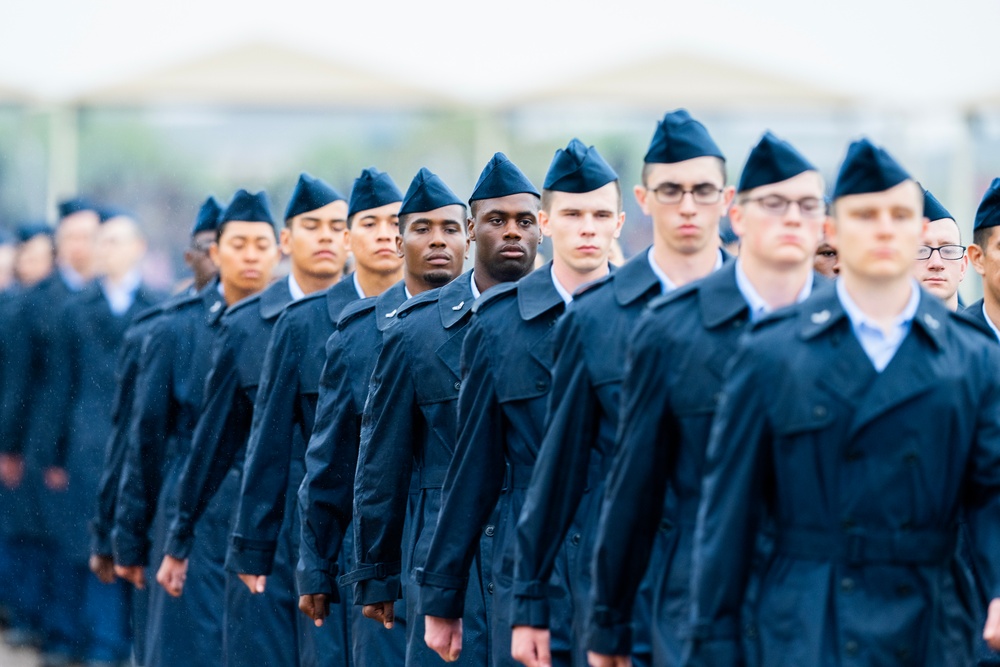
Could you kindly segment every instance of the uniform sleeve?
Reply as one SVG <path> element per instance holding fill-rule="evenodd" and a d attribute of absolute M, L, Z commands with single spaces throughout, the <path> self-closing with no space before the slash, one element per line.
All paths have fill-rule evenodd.
<path fill-rule="evenodd" d="M 224 480 L 248 434 L 251 422 L 252 406 L 240 390 L 237 363 L 237 354 L 243 338 L 230 327 L 223 325 L 218 333 L 211 369 L 206 379 L 202 409 L 193 436 L 191 449 L 181 471 L 174 500 L 176 515 L 170 518 L 165 552 L 176 558 L 187 558 L 193 545 L 195 526 Z"/>
<path fill-rule="evenodd" d="M 352 378 L 345 362 L 348 351 L 342 347 L 341 334 L 338 330 L 327 342 L 327 359 L 321 376 L 315 423 L 305 456 L 306 470 L 298 494 L 301 529 L 300 549 L 296 577 L 300 595 L 321 593 L 329 595 L 339 595 L 336 581 L 338 557 L 345 534 L 351 522 L 354 494 L 354 479 L 358 458 L 362 409 L 354 399 L 354 384 L 360 382 L 367 384 L 367 378 Z"/>
<path fill-rule="evenodd" d="M 159 326 L 154 328 L 142 346 L 136 380 L 136 392 L 128 431 L 127 446 L 118 487 L 112 542 L 115 562 L 121 565 L 146 565 L 149 557 L 149 544 L 148 533 L 155 515 L 161 487 L 167 440 L 170 426 L 179 411 L 173 397 L 173 366 L 176 333 L 166 321 Z"/>
<path fill-rule="evenodd" d="M 344 583 L 355 583 L 355 604 L 370 604 L 398 599 L 400 595 L 400 574 L 402 558 L 402 535 L 413 465 L 414 439 L 422 425 L 406 351 L 406 338 L 400 334 L 401 325 L 387 329 L 383 348 L 375 365 L 363 414 L 361 437 L 355 481 L 355 499 L 354 514 L 357 569 L 346 578 Z"/>
<path fill-rule="evenodd" d="M 416 580 L 419 586 L 418 613 L 446 618 L 462 618 L 464 611 L 464 593 L 468 583 L 468 574 L 477 549 L 482 527 L 497 503 L 502 490 L 505 473 L 502 415 L 490 362 L 488 336 L 481 321 L 474 316 L 463 344 L 462 359 L 462 384 L 459 396 L 459 430 L 455 453 L 448 468 L 442 492 L 442 506 L 424 566 L 416 571 Z"/>
<path fill-rule="evenodd" d="M 670 472 L 670 448 L 679 446 L 677 426 L 669 406 L 668 354 L 655 322 L 644 318 L 636 328 L 633 342 L 628 348 L 625 374 L 622 387 L 622 409 L 614 456 L 603 502 L 593 554 L 593 604 L 588 631 L 588 649 L 607 655 L 629 655 L 632 648 L 631 616 L 636 595 L 647 568 L 656 532 L 658 528 Z"/>
<path fill-rule="evenodd" d="M 739 623 L 742 603 L 753 560 L 757 530 L 757 509 L 762 505 L 761 458 L 771 436 L 766 407 L 761 399 L 767 394 L 759 389 L 769 385 L 756 368 L 761 353 L 743 341 L 731 363 L 706 454 L 705 475 L 694 538 L 691 601 L 692 632 L 687 665 L 691 667 L 739 664 L 741 657 Z"/>
<path fill-rule="evenodd" d="M 555 336 L 561 348 L 555 361 L 546 434 L 542 443 L 517 525 L 514 582 L 514 607 L 512 624 L 549 628 L 548 583 L 555 560 L 587 486 L 589 466 L 600 412 L 584 355 L 584 346 L 572 310 L 560 320 Z"/>
<path fill-rule="evenodd" d="M 18 333 L 11 332 L 3 343 L 6 347 L 3 382 L 0 391 L 0 453 L 18 455 L 23 453 L 27 424 L 27 417 L 31 403 L 29 397 L 30 383 L 33 354 L 33 338 L 36 334 L 35 318 L 29 307 L 29 295 L 20 295 L 15 303 L 10 309 L 13 321 L 17 323 L 14 330 L 21 328 Z"/>
<path fill-rule="evenodd" d="M 42 327 L 49 332 L 44 341 L 45 353 L 42 372 L 36 380 L 38 384 L 38 392 L 32 407 L 28 433 L 27 448 L 42 467 L 64 467 L 66 458 L 65 443 L 70 411 L 79 391 L 80 377 L 80 310 L 73 298 L 56 314 L 49 313 L 48 317 L 56 317 L 59 324 L 52 322 L 49 327 Z"/>
<path fill-rule="evenodd" d="M 998 356 L 990 348 L 984 367 L 989 369 L 988 378 L 989 388 L 982 393 L 976 414 L 975 440 L 971 455 L 966 486 L 966 516 L 970 539 L 970 549 L 974 567 L 988 600 L 1000 598 L 1000 563 L 996 560 L 1000 549 L 1000 445 L 1000 364 L 997 360 Z"/>
<path fill-rule="evenodd" d="M 305 350 L 284 314 L 276 324 L 268 344 L 253 413 L 252 423 L 242 477 L 238 511 L 227 559 L 227 567 L 235 572 L 260 575 L 270 574 L 276 549 L 277 539 L 284 517 L 287 490 L 296 426 L 299 419 L 296 406 L 299 384 L 299 368 Z"/>
<path fill-rule="evenodd" d="M 118 382 L 112 407 L 112 430 L 109 436 L 101 476 L 99 481 L 95 514 L 90 525 L 91 539 L 91 553 L 101 555 L 112 554 L 110 535 L 114 517 L 118 486 L 128 449 L 128 433 L 134 394 L 136 370 L 141 343 L 141 339 L 127 339 L 120 352 L 116 374 Z"/>

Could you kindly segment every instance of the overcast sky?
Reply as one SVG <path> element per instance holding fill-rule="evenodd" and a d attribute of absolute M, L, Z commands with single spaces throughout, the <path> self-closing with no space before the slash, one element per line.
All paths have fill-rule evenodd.
<path fill-rule="evenodd" d="M 380 72 L 474 102 L 497 101 L 564 80 L 665 53 L 678 52 L 709 56 L 857 94 L 877 104 L 951 106 L 979 97 L 1000 95 L 1000 3 L 996 0 L 951 0 L 944 2 L 893 0 L 759 0 L 613 1 L 604 5 L 556 0 L 504 0 L 498 3 L 463 0 L 354 0 L 300 0 L 223 2 L 218 0 L 3 0 L 4 18 L 0 25 L 0 86 L 19 88 L 45 98 L 65 98 L 160 67 L 209 54 L 251 40 L 269 40 Z"/>

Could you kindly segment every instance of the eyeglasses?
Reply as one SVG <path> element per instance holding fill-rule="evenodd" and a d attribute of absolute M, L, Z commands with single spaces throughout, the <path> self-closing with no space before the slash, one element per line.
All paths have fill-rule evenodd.
<path fill-rule="evenodd" d="M 690 189 L 685 189 L 677 184 L 665 183 L 651 190 L 660 204 L 673 205 L 681 203 L 685 194 L 691 193 L 695 205 L 714 205 L 720 201 L 723 190 L 711 183 L 704 183 L 696 185 Z"/>
<path fill-rule="evenodd" d="M 776 194 L 753 198 L 745 198 L 743 202 L 755 202 L 768 214 L 776 216 L 784 215 L 788 210 L 791 204 L 796 204 L 803 218 L 814 219 L 825 217 L 827 212 L 826 202 L 823 198 L 813 197 L 808 197 L 797 200 L 792 200 Z"/>
<path fill-rule="evenodd" d="M 935 247 L 924 245 L 920 246 L 916 255 L 916 260 L 929 260 L 936 250 L 942 259 L 947 260 L 961 260 L 965 255 L 966 247 L 961 245 L 948 244 L 939 247 Z"/>

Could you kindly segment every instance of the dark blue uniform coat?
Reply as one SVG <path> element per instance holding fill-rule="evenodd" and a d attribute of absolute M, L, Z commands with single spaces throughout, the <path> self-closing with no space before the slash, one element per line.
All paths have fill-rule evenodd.
<path fill-rule="evenodd" d="M 461 351 L 473 305 L 470 271 L 445 286 L 416 296 L 399 309 L 396 323 L 383 332 L 383 348 L 376 363 L 364 412 L 355 487 L 354 521 L 357 568 L 346 580 L 356 581 L 355 602 L 363 605 L 400 598 L 400 573 L 403 563 L 422 565 L 441 505 L 441 489 L 447 467 L 455 450 Z M 463 592 L 467 607 L 460 665 L 486 665 L 488 653 L 487 622 L 483 587 L 488 584 L 478 581 Z M 425 645 L 423 621 L 411 612 L 416 590 L 412 573 L 405 572 L 408 630 L 407 665 L 431 664 L 440 659 Z M 419 475 L 419 491 L 409 543 L 403 540 L 412 473 Z M 480 535 L 486 518 L 472 529 Z M 462 574 L 468 577 L 471 557 Z M 481 579 L 478 566 L 473 573 Z"/>
<path fill-rule="evenodd" d="M 341 595 L 336 580 L 338 572 L 351 572 L 354 568 L 353 532 L 349 530 L 353 514 L 354 476 L 357 464 L 362 416 L 372 372 L 382 345 L 382 332 L 392 324 L 399 307 L 406 301 L 405 286 L 401 281 L 379 296 L 353 302 L 344 309 L 335 331 L 326 342 L 326 361 L 321 375 L 315 422 L 305 459 L 305 474 L 298 493 L 299 510 L 302 520 L 297 576 L 299 594 L 325 594 L 335 599 Z M 403 604 L 396 604 L 396 622 L 392 630 L 387 631 L 362 616 L 360 607 L 352 605 L 351 620 L 352 651 L 357 667 L 397 667 L 405 661 L 406 618 Z M 408 516 L 402 542 L 407 543 Z M 408 563 L 403 563 L 403 571 L 408 571 Z"/>
<path fill-rule="evenodd" d="M 956 558 L 957 524 L 963 515 L 969 529 L 971 554 L 990 598 L 1000 597 L 1000 425 L 1000 351 L 975 324 L 947 310 L 935 297 L 923 292 L 910 330 L 887 367 L 878 374 L 861 347 L 834 289 L 829 287 L 761 325 L 739 348 L 726 381 L 707 454 L 704 488 L 695 536 L 692 588 L 692 664 L 732 665 L 740 650 L 734 636 L 751 566 L 754 537 L 761 516 L 773 522 L 776 548 L 762 576 L 755 610 L 761 663 L 828 666 L 909 664 L 942 667 L 970 665 L 977 632 L 972 588 Z"/>
<path fill-rule="evenodd" d="M 186 458 L 200 410 L 215 334 L 225 305 L 215 281 L 193 296 L 180 302 L 155 321 L 143 345 L 137 378 L 128 450 L 122 472 L 111 542 L 116 564 L 158 567 L 165 549 L 167 521 L 180 470 Z M 146 667 L 217 666 L 222 662 L 222 609 L 223 583 L 222 556 L 224 540 L 203 539 L 190 554 L 190 567 L 183 597 L 174 599 L 155 583 L 155 570 L 146 574 L 149 596 L 148 615 L 145 633 Z M 210 534 L 226 524 L 230 508 L 219 508 L 203 517 L 198 529 Z"/>
<path fill-rule="evenodd" d="M 577 638 L 581 642 L 590 603 L 591 557 L 605 484 L 619 422 L 621 385 L 625 366 L 625 350 L 637 320 L 650 300 L 662 294 L 662 285 L 649 264 L 647 251 L 643 251 L 621 268 L 577 295 L 556 327 L 557 346 L 546 432 L 518 523 L 515 564 L 513 625 L 550 627 L 548 582 L 571 526 L 576 526 L 570 537 L 574 559 L 569 565 L 572 600 Z M 635 663 L 649 664 L 651 649 L 649 635 L 651 591 L 647 585 L 631 619 L 637 636 L 630 648 Z M 656 543 L 666 544 L 665 532 Z"/>
<path fill-rule="evenodd" d="M 463 609 L 463 597 L 471 585 L 466 578 L 482 533 L 497 534 L 493 565 L 494 619 L 492 627 L 493 664 L 516 664 L 510 655 L 513 590 L 515 527 L 542 440 L 556 342 L 554 326 L 566 307 L 551 278 L 551 263 L 516 282 L 493 287 L 477 304 L 462 352 L 462 382 L 459 400 L 459 431 L 455 454 L 445 480 L 445 500 L 433 536 L 425 550 L 424 569 L 417 574 L 420 585 L 419 613 L 449 618 L 468 617 L 470 609 Z M 569 596 L 565 552 L 554 568 L 552 596 L 560 600 L 551 619 L 552 647 L 557 664 L 570 652 L 571 609 L 560 601 Z M 495 506 L 498 514 L 495 525 L 488 522 Z"/>

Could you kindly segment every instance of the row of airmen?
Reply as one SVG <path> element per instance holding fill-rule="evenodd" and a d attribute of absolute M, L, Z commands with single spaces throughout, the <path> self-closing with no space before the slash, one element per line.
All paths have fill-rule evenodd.
<path fill-rule="evenodd" d="M 467 203 L 425 168 L 403 194 L 386 173 L 366 168 L 346 198 L 321 180 L 301 175 L 277 235 L 266 194 L 238 191 L 225 208 L 210 198 L 199 212 L 186 258 L 196 274 L 192 290 L 162 302 L 135 277 L 142 244 L 133 220 L 113 213 L 104 222 L 80 201 L 67 204 L 56 232 L 57 272 L 4 301 L 3 408 L 0 414 L 5 556 L 15 619 L 42 633 L 47 664 L 121 662 L 131 649 L 137 665 L 434 665 L 441 659 L 465 665 L 956 665 L 989 664 L 1000 637 L 1000 459 L 1000 249 L 1000 178 L 983 198 L 967 258 L 954 218 L 885 151 L 864 139 L 850 145 L 828 202 L 820 172 L 791 145 L 767 132 L 750 153 L 737 185 L 726 185 L 725 157 L 703 125 L 680 109 L 657 124 L 634 196 L 653 222 L 654 244 L 615 271 L 607 259 L 624 222 L 621 183 L 596 149 L 574 140 L 556 153 L 540 191 L 500 152 L 486 165 Z M 957 313 L 957 288 L 969 259 L 984 278 L 985 300 Z M 741 242 L 737 259 L 720 248 L 719 221 L 727 214 Z M 88 240 L 97 228 L 102 279 L 85 282 Z M 288 278 L 272 282 L 280 247 L 291 258 Z M 543 235 L 551 239 L 553 260 L 534 269 Z M 835 253 L 838 279 L 819 275 Z M 462 272 L 474 241 L 473 269 Z"/>

